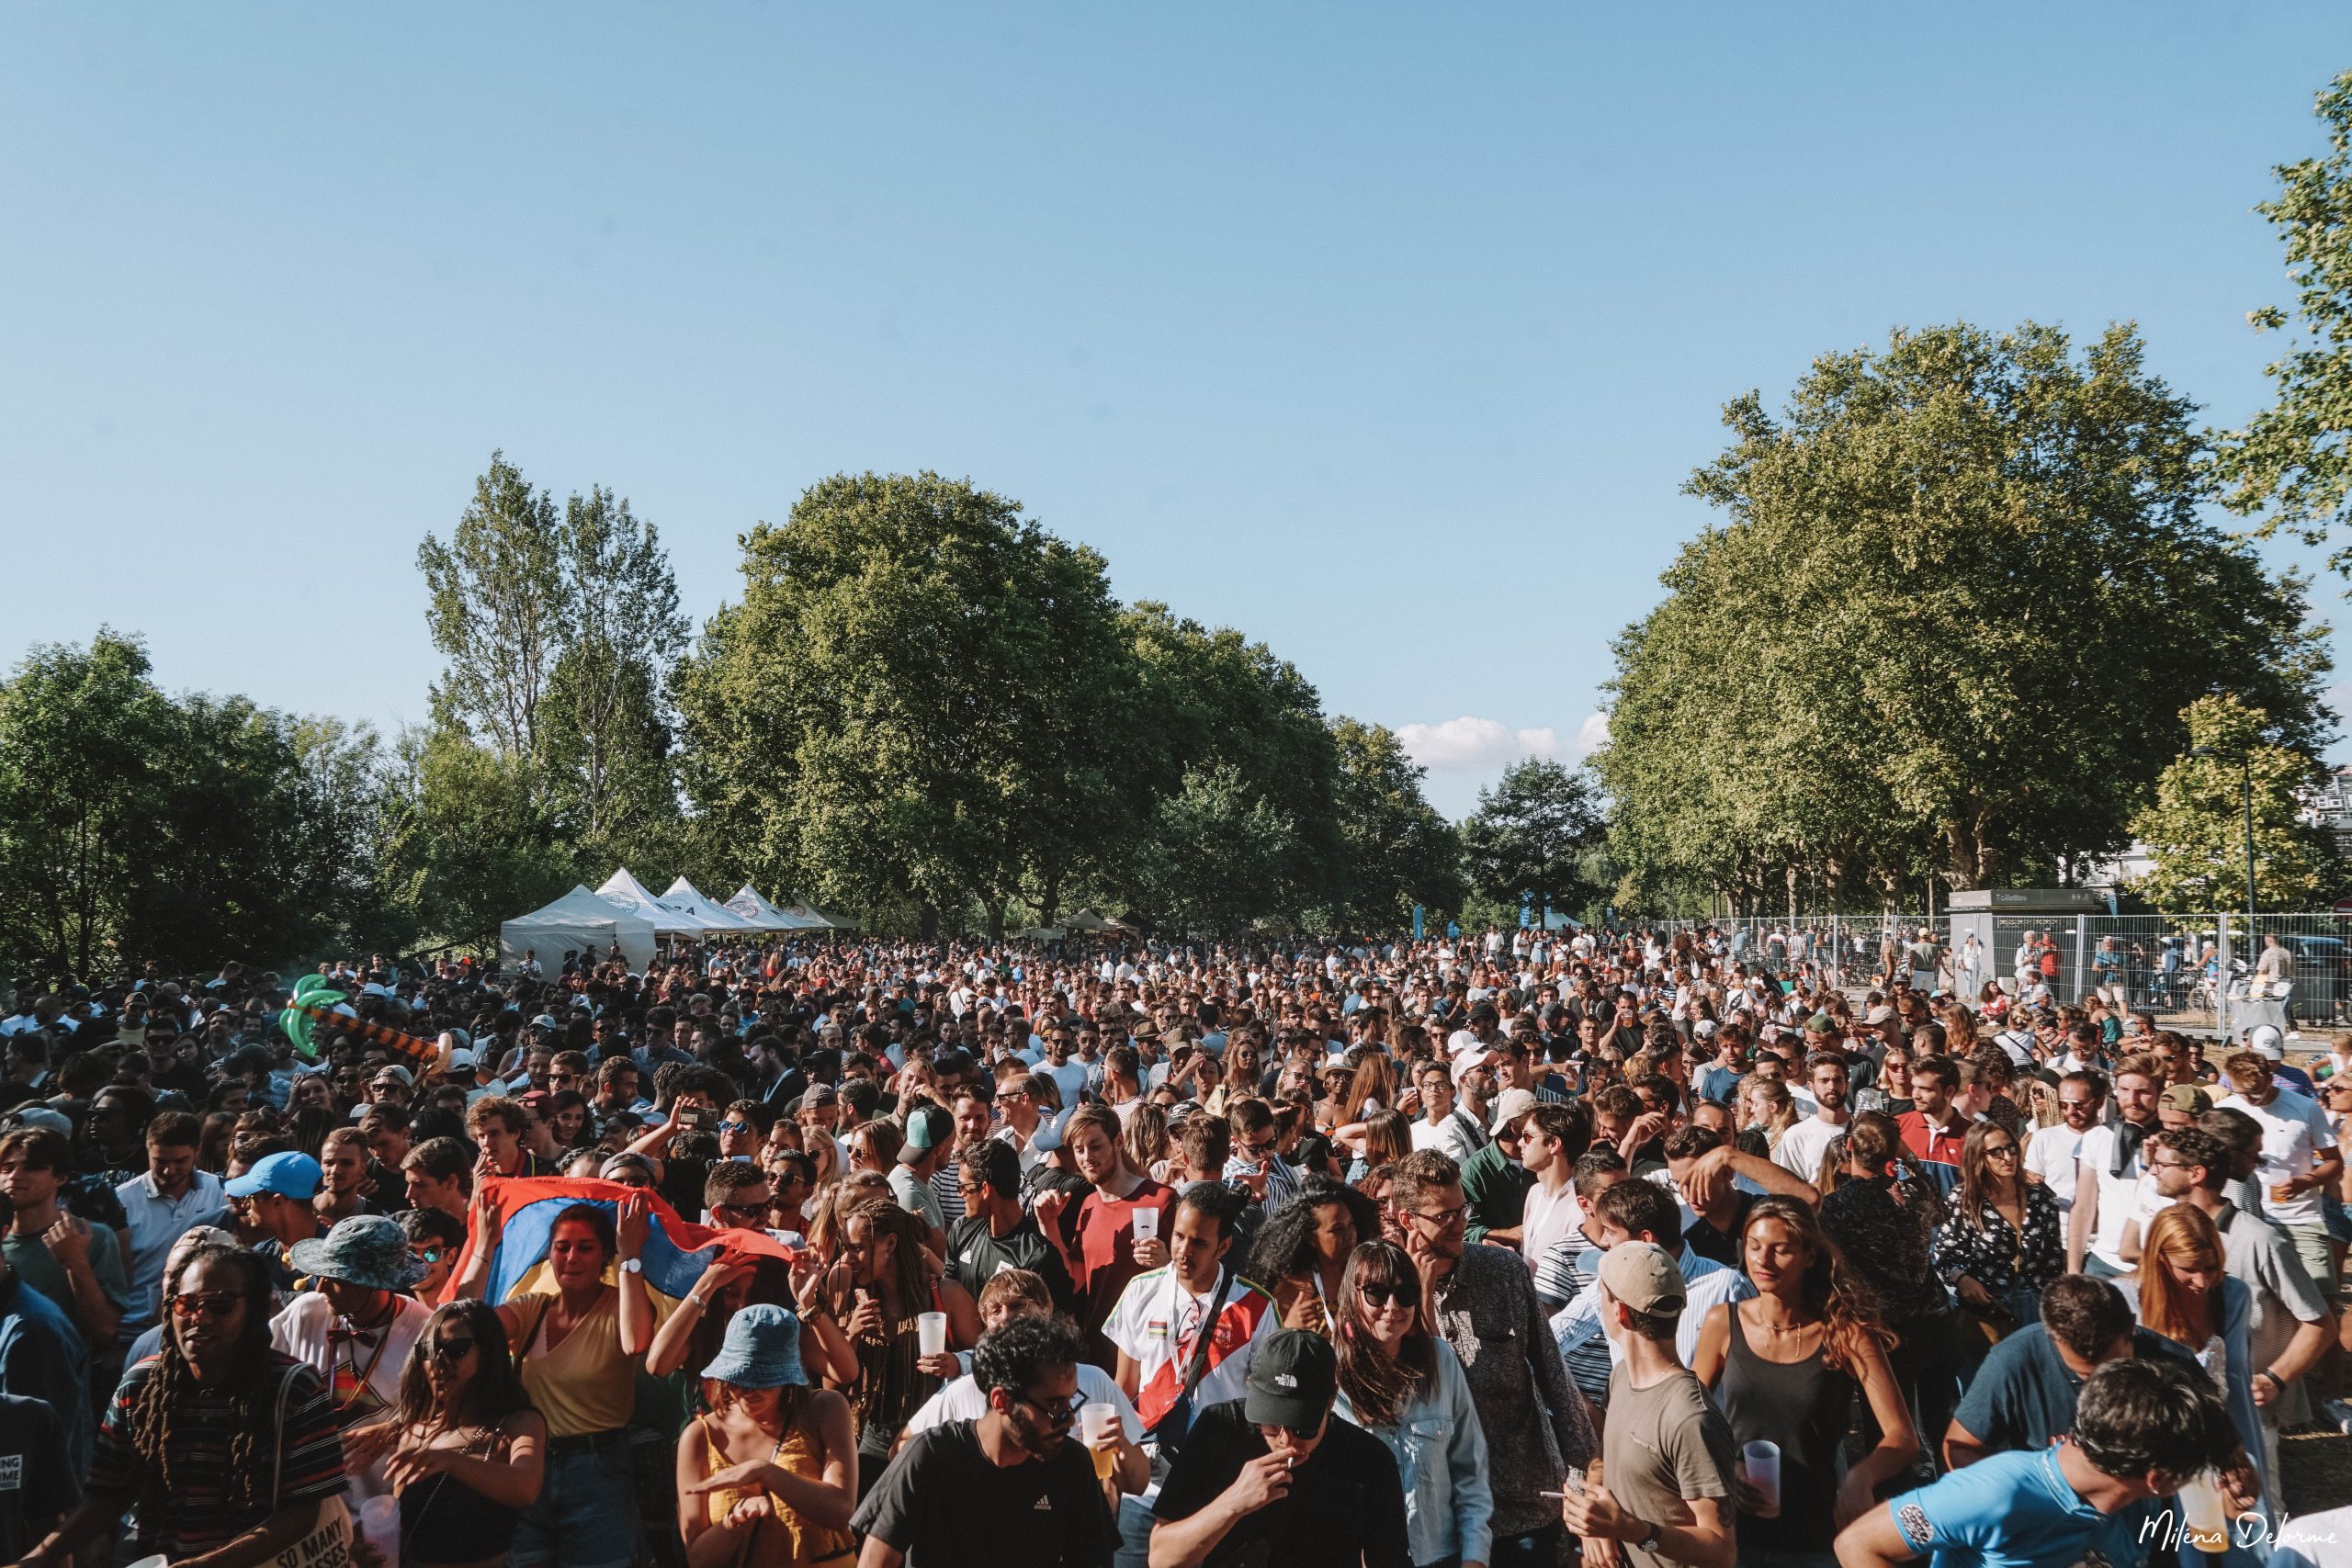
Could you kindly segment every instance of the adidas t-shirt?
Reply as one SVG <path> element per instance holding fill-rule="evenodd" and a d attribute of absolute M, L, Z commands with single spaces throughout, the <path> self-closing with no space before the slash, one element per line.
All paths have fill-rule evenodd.
<path fill-rule="evenodd" d="M 1103 1329 L 1107 1339 L 1137 1363 L 1137 1410 L 1147 1430 L 1157 1426 L 1179 1398 L 1197 1342 L 1196 1333 L 1216 1300 L 1216 1287 L 1198 1296 L 1183 1287 L 1171 1265 L 1139 1274 L 1127 1284 Z M 1243 1279 L 1233 1277 L 1209 1340 L 1208 1365 L 1193 1395 L 1193 1410 L 1243 1397 L 1250 1358 L 1257 1343 L 1279 1326 L 1273 1303 L 1265 1292 Z"/>
<path fill-rule="evenodd" d="M 903 1555 L 907 1568 L 1095 1568 L 1111 1561 L 1115 1533 L 1087 1450 L 1075 1440 L 1065 1441 L 1052 1458 L 1000 1468 L 983 1451 L 973 1421 L 956 1421 L 919 1434 L 895 1460 L 853 1517 L 852 1529 L 878 1538 Z"/>

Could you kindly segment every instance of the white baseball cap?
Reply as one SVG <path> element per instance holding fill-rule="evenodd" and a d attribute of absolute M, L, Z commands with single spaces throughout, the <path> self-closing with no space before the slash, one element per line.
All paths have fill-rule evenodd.
<path fill-rule="evenodd" d="M 2283 1060 L 2283 1037 L 2280 1030 L 2274 1025 L 2263 1024 L 2251 1028 L 2246 1038 L 2248 1047 L 2266 1058 L 2274 1062 Z"/>

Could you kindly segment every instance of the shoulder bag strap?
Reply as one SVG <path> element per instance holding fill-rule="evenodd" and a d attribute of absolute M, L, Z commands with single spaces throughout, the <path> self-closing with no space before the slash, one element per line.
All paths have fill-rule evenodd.
<path fill-rule="evenodd" d="M 1227 1268 L 1223 1272 L 1218 1288 L 1196 1341 L 1180 1398 L 1189 1402 L 1205 1373 L 1209 1348 L 1236 1275 L 1232 1269 Z"/>

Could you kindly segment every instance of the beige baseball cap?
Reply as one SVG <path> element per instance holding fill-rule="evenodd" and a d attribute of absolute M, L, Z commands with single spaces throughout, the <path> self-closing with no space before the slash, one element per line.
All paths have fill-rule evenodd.
<path fill-rule="evenodd" d="M 1687 1288 L 1675 1258 L 1656 1244 L 1644 1241 L 1625 1241 L 1607 1251 L 1600 1264 L 1600 1277 L 1612 1297 L 1634 1311 L 1649 1314 L 1679 1314 L 1687 1303 Z"/>

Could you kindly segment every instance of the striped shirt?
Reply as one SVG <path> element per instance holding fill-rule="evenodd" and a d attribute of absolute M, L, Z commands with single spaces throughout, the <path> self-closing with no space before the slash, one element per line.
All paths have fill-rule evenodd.
<path fill-rule="evenodd" d="M 235 1400 L 226 1393 L 196 1387 L 167 1414 L 165 1441 L 171 1451 L 174 1491 L 169 1506 L 146 1523 L 150 1544 L 175 1560 L 209 1551 L 266 1522 L 274 1511 L 266 1502 L 258 1509 L 233 1505 L 227 1496 L 229 1444 L 237 1428 Z M 316 1503 L 344 1491 L 345 1474 L 339 1433 L 326 1385 L 312 1369 L 272 1349 L 260 1373 L 265 1422 L 274 1421 L 280 1379 L 292 1375 L 277 1451 L 277 1507 Z M 98 1435 L 88 1490 L 96 1495 L 134 1496 L 146 1480 L 147 1464 L 130 1441 L 130 1421 L 141 1390 L 162 1364 L 158 1354 L 132 1366 L 118 1386 Z M 258 1447 L 260 1464 L 271 1464 L 269 1438 L 264 1434 Z"/>

